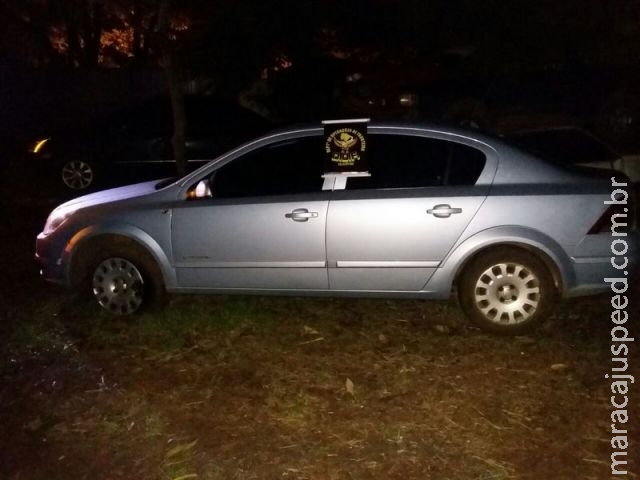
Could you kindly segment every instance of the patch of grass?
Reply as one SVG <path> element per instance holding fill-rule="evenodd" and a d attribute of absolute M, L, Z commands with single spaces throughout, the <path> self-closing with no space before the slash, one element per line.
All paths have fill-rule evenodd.
<path fill-rule="evenodd" d="M 304 426 L 314 422 L 318 415 L 327 409 L 325 401 L 304 391 L 294 391 L 284 388 L 276 388 L 272 387 L 265 401 L 274 419 L 285 426 L 291 428 L 303 428 Z"/>
<path fill-rule="evenodd" d="M 194 458 L 196 454 L 197 439 L 189 442 L 179 443 L 171 446 L 164 455 L 163 468 L 163 475 L 168 480 L 193 480 L 199 478 L 199 474 L 195 473 Z"/>
<path fill-rule="evenodd" d="M 2 332 L 3 340 L 0 344 L 0 374 L 12 368 L 11 362 L 27 359 L 45 362 L 49 359 L 65 355 L 73 351 L 75 347 L 73 338 L 68 333 L 58 315 L 58 303 L 51 300 L 45 300 L 34 305 L 12 313 L 2 324 Z"/>
<path fill-rule="evenodd" d="M 165 423 L 159 415 L 152 410 L 148 410 L 144 415 L 143 420 L 143 428 L 144 436 L 148 438 L 159 437 L 165 434 L 166 427 Z"/>
<path fill-rule="evenodd" d="M 386 424 L 380 429 L 380 433 L 384 441 L 392 445 L 396 448 L 402 448 L 407 440 L 407 434 L 408 428 L 406 425 L 398 424 L 394 424 L 390 425 Z"/>
<path fill-rule="evenodd" d="M 120 346 L 124 344 L 144 346 L 163 351 L 172 351 L 191 347 L 201 339 L 211 335 L 250 328 L 259 330 L 270 324 L 276 319 L 276 315 L 268 309 L 261 308 L 260 303 L 254 298 L 239 297 L 189 296 L 174 296 L 169 305 L 158 311 L 153 311 L 130 317 L 116 318 L 105 312 L 97 312 L 89 325 L 88 339 L 92 344 L 105 346 Z"/>
<path fill-rule="evenodd" d="M 597 400 L 597 385 L 587 381 L 608 352 L 581 332 L 574 340 L 567 325 L 559 333 L 515 339 L 498 338 L 458 328 L 457 307 L 445 304 L 408 301 L 175 295 L 164 309 L 128 318 L 115 318 L 92 307 L 82 307 L 52 299 L 24 314 L 24 325 L 18 325 L 11 337 L 14 345 L 37 343 L 39 348 L 77 344 L 77 359 L 65 368 L 48 372 L 52 380 L 73 371 L 79 382 L 63 391 L 48 389 L 48 396 L 23 395 L 29 403 L 24 422 L 40 435 L 46 435 L 50 456 L 44 460 L 69 478 L 131 478 L 168 480 L 276 478 L 405 478 L 457 478 L 507 480 L 526 477 L 599 478 L 600 466 L 592 463 L 576 467 L 582 457 L 600 455 L 598 444 L 580 445 L 581 424 L 605 414 L 606 398 Z M 566 459 L 559 465 L 531 464 L 532 450 Z M 571 367 L 565 372 L 551 371 L 550 364 L 584 365 L 584 371 Z M 34 368 L 31 378 L 40 379 L 44 369 Z M 19 423 L 11 432 L 19 435 L 23 428 Z M 580 374 L 583 386 L 570 379 Z M 30 391 L 23 382 L 15 391 Z M 347 378 L 355 385 L 350 393 Z M 436 329 L 437 324 L 454 328 Z"/>
<path fill-rule="evenodd" d="M 475 478 L 479 480 L 514 480 L 521 477 L 516 475 L 512 466 L 508 464 L 500 462 L 490 458 L 483 458 L 475 455 L 471 458 L 477 462 Z"/>

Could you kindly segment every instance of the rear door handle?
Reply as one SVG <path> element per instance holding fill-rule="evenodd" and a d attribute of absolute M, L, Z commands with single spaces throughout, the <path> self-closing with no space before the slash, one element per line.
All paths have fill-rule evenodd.
<path fill-rule="evenodd" d="M 285 214 L 285 218 L 288 218 L 298 222 L 306 222 L 310 218 L 314 218 L 318 217 L 318 212 L 310 212 L 305 208 L 298 208 L 300 209 L 295 209 L 291 212 Z"/>
<path fill-rule="evenodd" d="M 447 204 L 439 204 L 430 209 L 426 212 L 433 215 L 438 218 L 448 218 L 453 214 L 457 214 L 462 213 L 462 208 L 453 208 Z"/>

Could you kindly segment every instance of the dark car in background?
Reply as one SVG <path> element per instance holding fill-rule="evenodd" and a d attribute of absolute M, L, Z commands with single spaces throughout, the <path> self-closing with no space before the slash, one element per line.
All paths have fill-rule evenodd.
<path fill-rule="evenodd" d="M 623 173 L 633 182 L 637 184 L 640 180 L 640 157 L 629 155 L 625 156 L 621 155 L 605 142 L 589 131 L 583 128 L 571 125 L 563 125 L 561 126 L 532 128 L 509 133 L 505 135 L 510 141 L 529 153 L 548 160 L 558 164 L 618 171 Z"/>
<path fill-rule="evenodd" d="M 539 118 L 565 116 L 577 119 L 580 125 L 588 128 L 621 151 L 632 152 L 640 147 L 640 98 L 637 87 L 640 81 L 640 70 L 635 66 L 613 66 L 581 63 L 569 64 L 533 64 L 520 63 L 501 67 L 493 66 L 490 59 L 478 53 L 466 55 L 446 65 L 435 66 L 416 75 L 417 69 L 412 69 L 413 75 L 390 68 L 379 68 L 375 75 L 365 73 L 352 82 L 348 100 L 362 113 L 375 118 L 417 118 L 482 128 L 487 131 L 498 132 L 517 124 L 526 124 L 531 117 Z"/>
<path fill-rule="evenodd" d="M 104 120 L 88 126 L 79 126 L 73 131 L 66 131 L 35 139 L 28 147 L 28 168 L 44 186 L 79 192 L 87 191 L 100 186 L 109 186 L 175 175 L 176 169 L 172 146 L 173 120 L 170 99 L 166 97 L 154 97 L 142 103 L 119 110 Z M 186 96 L 185 101 L 185 111 L 187 120 L 185 146 L 190 171 L 204 164 L 235 145 L 261 134 L 271 129 L 271 124 L 265 119 L 251 111 L 233 104 L 202 96 Z"/>
<path fill-rule="evenodd" d="M 444 116 L 452 120 L 471 122 L 489 128 L 499 130 L 505 126 L 522 121 L 522 117 L 552 115 L 570 115 L 620 150 L 637 147 L 637 138 L 639 133 L 640 99 L 636 86 L 640 80 L 640 70 L 634 66 L 611 66 L 579 63 L 574 64 L 547 64 L 540 66 L 525 66 L 513 67 L 501 72 L 475 76 L 461 75 L 454 79 L 447 79 L 446 84 L 433 85 L 440 90 L 448 90 L 442 97 L 449 98 L 442 108 Z"/>

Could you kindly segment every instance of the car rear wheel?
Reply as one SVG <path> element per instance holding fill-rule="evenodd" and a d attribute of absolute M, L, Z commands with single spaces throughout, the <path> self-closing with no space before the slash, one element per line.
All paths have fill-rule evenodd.
<path fill-rule="evenodd" d="M 535 328 L 548 315 L 556 298 L 557 294 L 551 275 L 542 261 L 532 254 L 518 249 L 507 248 L 503 250 L 491 252 L 474 259 L 462 274 L 459 284 L 459 298 L 464 311 L 471 320 L 483 329 L 502 334 L 516 334 Z"/>
<path fill-rule="evenodd" d="M 88 161 L 78 160 L 70 160 L 63 165 L 61 171 L 61 177 L 63 182 L 66 187 L 72 190 L 85 190 L 94 184 L 95 180 L 95 170 Z"/>
<path fill-rule="evenodd" d="M 92 294 L 95 300 L 101 308 L 115 315 L 127 315 L 135 313 L 153 304 L 163 297 L 164 289 L 160 275 L 153 261 L 145 256 L 137 256 L 125 251 L 114 250 L 103 255 L 96 260 L 89 280 Z"/>

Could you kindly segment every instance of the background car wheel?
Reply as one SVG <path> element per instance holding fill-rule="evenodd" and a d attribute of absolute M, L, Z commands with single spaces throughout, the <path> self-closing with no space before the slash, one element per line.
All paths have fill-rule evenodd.
<path fill-rule="evenodd" d="M 151 258 L 146 254 L 138 255 L 125 251 L 115 249 L 109 252 L 104 253 L 93 262 L 94 266 L 88 280 L 93 296 L 98 305 L 110 313 L 117 315 L 127 315 L 135 313 L 158 302 L 164 295 L 164 288 L 161 277 L 157 267 Z"/>
<path fill-rule="evenodd" d="M 64 184 L 68 189 L 79 191 L 89 189 L 95 182 L 95 177 L 96 175 L 95 168 L 87 161 L 77 159 L 66 162 L 61 169 L 61 177 Z"/>
<path fill-rule="evenodd" d="M 471 261 L 462 274 L 459 283 L 459 297 L 462 308 L 471 320 L 485 330 L 503 334 L 515 334 L 530 330 L 539 324 L 549 313 L 558 295 L 551 275 L 542 261 L 532 254 L 515 248 L 506 248 L 482 255 Z"/>

